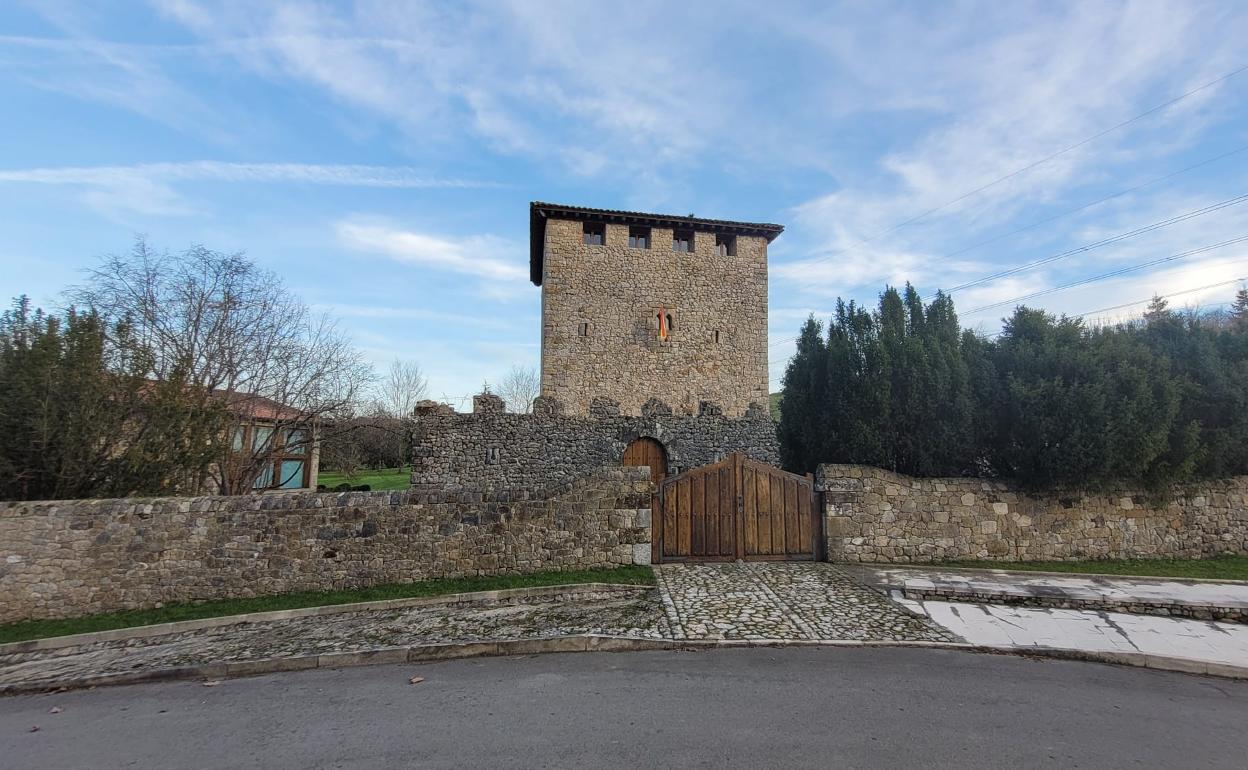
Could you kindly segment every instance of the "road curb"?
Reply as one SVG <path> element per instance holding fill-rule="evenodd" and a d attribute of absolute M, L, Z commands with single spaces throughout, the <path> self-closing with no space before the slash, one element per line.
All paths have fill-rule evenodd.
<path fill-rule="evenodd" d="M 1160 576 L 1152 575 L 1135 575 L 1104 573 L 1064 572 L 1010 569 L 1001 566 L 995 568 L 950 566 L 937 562 L 892 563 L 884 562 L 831 562 L 834 566 L 847 567 L 860 567 L 876 569 L 912 569 L 917 570 L 938 569 L 984 573 L 995 573 L 1002 572 L 1023 576 L 1123 579 L 1128 580 L 1185 582 L 1247 586 L 1248 580 Z"/>
<path fill-rule="evenodd" d="M 920 648 L 1106 663 L 1248 681 L 1248 667 L 1183 658 L 1136 653 L 1091 651 L 1045 647 L 1011 647 L 950 642 L 895 641 L 750 639 L 746 640 L 698 639 L 676 640 L 585 634 L 566 636 L 434 644 L 209 664 L 65 678 L 55 682 L 0 684 L 0 695 L 14 695 L 130 684 L 197 679 L 216 680 L 319 668 L 333 669 L 369 665 L 434 662 L 453 659 L 575 652 L 613 652 L 666 650 L 702 650 L 742 648 L 824 647 L 829 648 Z"/>
<path fill-rule="evenodd" d="M 357 612 L 374 611 L 430 606 L 447 606 L 515 602 L 562 597 L 579 598 L 587 594 L 637 594 L 653 590 L 655 586 L 617 583 L 580 583 L 474 592 L 330 605 L 223 616 L 115 629 L 72 635 L 50 637 L 0 644 L 0 655 L 64 648 L 103 642 L 154 637 L 240 624 L 275 621 Z"/>
<path fill-rule="evenodd" d="M 932 601 L 998 605 L 1029 608 L 1069 609 L 1079 611 L 1095 611 L 1241 624 L 1248 624 L 1248 604 L 1233 605 L 1179 599 L 1161 600 L 1142 597 L 1093 597 L 1064 595 L 1057 592 L 1047 592 L 1044 586 L 1029 590 L 997 590 L 989 591 L 952 585 L 944 585 L 937 587 L 909 586 L 904 580 L 902 587 L 890 590 L 899 590 L 906 599 L 919 602 Z"/>

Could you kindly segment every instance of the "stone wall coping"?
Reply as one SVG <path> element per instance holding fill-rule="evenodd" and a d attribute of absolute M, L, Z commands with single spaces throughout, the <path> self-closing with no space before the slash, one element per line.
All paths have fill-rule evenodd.
<path fill-rule="evenodd" d="M 0 655 L 81 646 L 102 642 L 146 638 L 235 625 L 360 612 L 423 607 L 518 602 L 535 599 L 572 598 L 587 594 L 616 593 L 629 595 L 653 590 L 653 586 L 648 585 L 593 582 L 507 589 L 318 606 L 232 615 L 129 627 L 71 635 L 41 638 L 0 644 Z"/>
<path fill-rule="evenodd" d="M 541 422 L 562 422 L 571 420 L 595 423 L 605 420 L 633 420 L 653 422 L 657 420 L 687 420 L 705 423 L 721 421 L 726 423 L 747 422 L 761 422 L 775 424 L 770 414 L 765 412 L 735 416 L 718 413 L 699 412 L 691 414 L 675 413 L 671 411 L 659 413 L 638 413 L 604 412 L 600 414 L 581 414 L 561 412 L 536 411 L 528 413 L 502 412 L 461 412 L 452 409 L 416 415 L 416 420 L 421 422 L 457 420 L 462 421 L 497 421 L 501 418 L 522 422 L 528 421 Z"/>
<path fill-rule="evenodd" d="M 890 481 L 905 486 L 917 486 L 940 483 L 948 486 L 967 487 L 978 485 L 985 491 L 1006 491 L 1039 499 L 1068 496 L 1099 498 L 1124 496 L 1147 497 L 1147 491 L 1126 484 L 1098 489 L 1057 488 L 1035 491 L 1024 490 L 1007 479 L 950 476 L 940 477 L 915 477 L 875 466 L 827 463 L 818 465 L 816 471 L 816 490 L 821 491 L 845 491 L 825 489 L 825 479 L 873 479 Z M 1205 479 L 1175 486 L 1171 491 L 1183 496 L 1190 492 L 1198 495 L 1205 489 L 1222 486 L 1230 487 L 1248 484 L 1248 475 L 1216 479 Z"/>
<path fill-rule="evenodd" d="M 429 505 L 453 503 L 507 503 L 545 500 L 562 495 L 603 478 L 640 481 L 649 479 L 649 468 L 644 466 L 602 466 L 576 478 L 530 489 L 492 488 L 420 489 L 337 492 L 313 492 L 309 491 L 223 496 L 80 499 L 13 501 L 0 502 L 0 517 L 72 513 L 83 514 L 86 508 L 97 514 L 115 513 L 150 507 L 150 512 L 209 513 L 279 512 L 314 513 L 321 510 L 382 505 Z"/>

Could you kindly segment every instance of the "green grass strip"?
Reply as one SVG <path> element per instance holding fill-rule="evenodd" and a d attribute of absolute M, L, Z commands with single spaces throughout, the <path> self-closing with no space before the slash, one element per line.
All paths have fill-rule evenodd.
<path fill-rule="evenodd" d="M 654 585 L 654 573 L 649 566 L 625 566 L 616 568 L 572 571 L 547 571 L 526 574 L 431 580 L 404 584 L 388 584 L 366 588 L 330 591 L 311 591 L 261 597 L 177 603 L 154 609 L 126 611 L 66 619 L 25 621 L 0 626 L 0 643 L 4 643 L 188 620 L 270 611 L 373 601 L 434 596 L 469 592 L 598 582 L 637 585 Z"/>
<path fill-rule="evenodd" d="M 964 560 L 941 562 L 938 566 L 1096 574 L 1239 580 L 1248 580 L 1248 556 L 1225 555 L 1207 559 L 1162 559 L 1010 562 L 975 560 Z"/>
<path fill-rule="evenodd" d="M 353 486 L 366 485 L 370 486 L 371 491 L 383 491 L 404 490 L 410 487 L 411 471 L 404 468 L 394 468 L 392 469 L 368 470 L 357 471 L 354 475 L 348 476 L 340 472 L 327 471 L 321 472 L 318 476 L 318 484 L 326 486 L 331 490 L 339 484 L 346 483 Z"/>

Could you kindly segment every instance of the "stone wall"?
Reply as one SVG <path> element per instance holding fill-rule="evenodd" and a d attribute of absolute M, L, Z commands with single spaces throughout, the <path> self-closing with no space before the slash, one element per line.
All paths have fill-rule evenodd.
<path fill-rule="evenodd" d="M 728 416 L 743 417 L 752 402 L 767 403 L 767 240 L 761 237 L 737 236 L 735 256 L 717 256 L 713 232 L 696 232 L 691 253 L 672 252 L 672 229 L 651 228 L 650 249 L 628 248 L 629 226 L 606 224 L 604 245 L 584 245 L 582 222 L 552 218 L 545 223 L 545 248 L 543 260 L 541 394 L 563 401 L 571 414 L 587 414 L 593 397 L 607 397 L 619 403 L 625 415 L 639 415 L 646 401 L 654 397 L 671 405 L 677 414 L 694 415 L 704 400 L 718 405 Z M 660 308 L 674 317 L 669 341 L 659 341 L 654 315 Z"/>
<path fill-rule="evenodd" d="M 1177 491 L 1162 501 L 1133 489 L 1093 495 L 1075 492 L 1040 497 L 1023 494 L 1000 482 L 966 478 L 918 479 L 866 466 L 821 465 L 817 474 L 817 488 L 824 493 L 825 530 L 828 558 L 833 561 L 924 562 L 958 559 L 986 559 L 1008 561 L 1118 558 L 1207 557 L 1224 553 L 1248 553 L 1248 476 Z"/>
<path fill-rule="evenodd" d="M 416 411 L 412 484 L 417 488 L 528 488 L 567 481 L 598 467 L 620 463 L 627 443 L 641 437 L 655 438 L 667 451 L 669 474 L 715 462 L 735 451 L 773 465 L 779 458 L 774 423 L 763 406 L 755 404 L 747 418 L 731 418 L 716 414 L 697 416 L 673 415 L 669 407 L 654 400 L 645 405 L 641 416 L 620 415 L 618 404 L 605 399 L 594 399 L 589 416 L 566 415 L 558 401 L 540 396 L 531 415 L 505 413 L 499 397 L 487 395 L 474 398 L 474 413 L 458 413 L 446 406 L 423 401 Z"/>
<path fill-rule="evenodd" d="M 323 494 L 305 492 L 248 496 L 7 503 L 0 511 L 0 623 L 151 607 L 167 602 L 243 597 L 410 582 L 426 579 L 650 563 L 649 468 L 602 468 L 570 483 L 531 492 L 421 494 L 415 491 Z"/>

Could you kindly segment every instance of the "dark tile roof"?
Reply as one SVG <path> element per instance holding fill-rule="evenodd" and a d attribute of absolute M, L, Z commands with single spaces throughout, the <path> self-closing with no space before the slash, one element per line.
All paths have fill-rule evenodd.
<path fill-rule="evenodd" d="M 766 223 L 753 223 L 673 215 L 603 209 L 555 204 L 535 201 L 530 204 L 530 279 L 536 285 L 541 286 L 542 275 L 546 220 L 550 218 L 570 219 L 580 221 L 641 225 L 669 228 L 687 228 L 702 231 L 763 237 L 769 242 L 782 233 L 784 229 L 782 225 Z"/>

